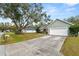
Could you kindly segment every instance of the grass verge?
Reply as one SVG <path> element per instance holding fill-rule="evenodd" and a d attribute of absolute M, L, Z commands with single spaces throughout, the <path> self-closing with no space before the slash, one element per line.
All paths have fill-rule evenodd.
<path fill-rule="evenodd" d="M 30 33 L 18 34 L 20 35 L 15 34 L 12 32 L 7 32 L 6 34 L 10 36 L 10 37 L 6 39 L 6 41 L 3 40 L 5 39 L 0 38 L 0 44 L 3 45 L 4 44 L 8 44 L 20 42 L 26 40 L 28 40 L 40 37 L 45 35 L 46 34 L 36 33 Z"/>
<path fill-rule="evenodd" d="M 61 52 L 66 56 L 79 56 L 79 36 L 77 37 L 67 37 L 65 41 L 63 47 L 62 45 Z"/>

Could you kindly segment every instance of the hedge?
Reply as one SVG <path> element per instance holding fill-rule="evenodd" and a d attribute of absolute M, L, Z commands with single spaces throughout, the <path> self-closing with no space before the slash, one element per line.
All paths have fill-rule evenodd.
<path fill-rule="evenodd" d="M 73 35 L 77 36 L 79 31 L 79 24 L 74 25 L 70 26 L 69 30 L 69 34 L 72 35 Z"/>

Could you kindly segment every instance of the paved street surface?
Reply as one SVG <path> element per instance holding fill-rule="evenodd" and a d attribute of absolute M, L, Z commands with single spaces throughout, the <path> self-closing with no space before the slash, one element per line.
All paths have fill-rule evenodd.
<path fill-rule="evenodd" d="M 6 54 L 3 55 L 7 55 L 7 56 L 62 56 L 62 54 L 59 52 L 61 48 L 61 47 L 66 37 L 61 37 L 61 36 L 44 36 L 44 37 L 41 37 L 37 39 L 29 40 L 29 41 L 23 41 L 24 42 L 14 43 L 14 44 L 9 44 L 9 45 L 6 45 L 6 48 L 4 47 L 3 49 L 6 51 Z M 1 51 L 0 51 L 0 54 L 1 54 Z M 5 48 L 5 49 L 4 48 Z M 1 50 L 1 49 L 0 50 Z M 3 50 L 2 50 L 3 51 Z M 2 54 L 3 54 L 3 53 Z"/>

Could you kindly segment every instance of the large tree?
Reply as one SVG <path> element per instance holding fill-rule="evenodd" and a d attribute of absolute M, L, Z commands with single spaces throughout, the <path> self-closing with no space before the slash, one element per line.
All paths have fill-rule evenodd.
<path fill-rule="evenodd" d="M 17 3 L 12 4 L 8 4 L 6 3 L 4 4 L 0 4 L 0 16 L 4 18 L 10 18 L 15 25 L 17 29 L 16 33 L 21 33 L 23 29 L 29 27 L 27 26 L 31 26 L 29 25 L 33 23 L 31 22 L 35 22 L 36 23 L 44 19 L 44 15 L 46 14 L 42 11 L 43 8 L 41 4 L 21 4 L 23 3 L 19 4 L 15 4 Z"/>
<path fill-rule="evenodd" d="M 41 9 L 43 9 L 42 4 L 37 4 L 39 5 L 35 5 L 36 11 L 34 14 L 33 12 L 33 16 L 32 14 L 34 21 L 35 25 L 36 23 L 35 28 L 37 33 L 41 32 L 40 31 L 40 27 L 44 26 L 42 25 L 47 25 L 46 22 L 47 24 L 49 20 L 50 22 L 50 17 L 51 16 L 47 15 L 48 14 Z"/>

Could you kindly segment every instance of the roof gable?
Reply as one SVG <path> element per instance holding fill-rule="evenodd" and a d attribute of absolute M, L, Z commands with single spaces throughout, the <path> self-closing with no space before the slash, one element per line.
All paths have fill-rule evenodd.
<path fill-rule="evenodd" d="M 54 26 L 67 26 L 73 25 L 75 24 L 70 23 L 69 22 L 57 19 L 53 21 L 46 27 L 50 27 L 51 25 Z M 59 22 L 60 22 L 60 24 L 56 23 Z"/>
<path fill-rule="evenodd" d="M 73 24 L 66 21 L 61 20 L 57 19 L 53 21 L 49 24 L 52 24 L 56 22 L 56 21 L 60 21 L 61 22 L 69 25 L 73 25 Z"/>

